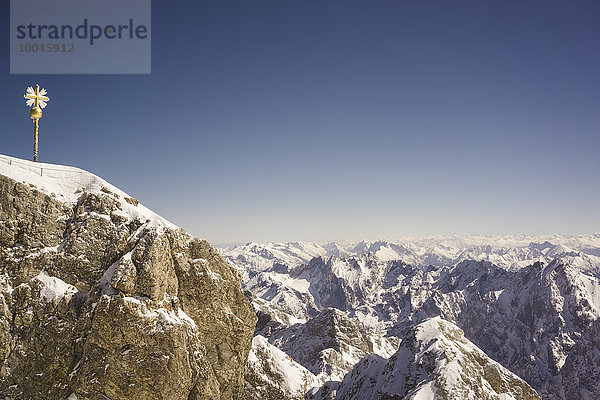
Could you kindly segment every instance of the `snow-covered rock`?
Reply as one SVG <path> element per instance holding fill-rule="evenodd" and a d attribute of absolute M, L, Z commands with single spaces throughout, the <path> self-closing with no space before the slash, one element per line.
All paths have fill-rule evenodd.
<path fill-rule="evenodd" d="M 254 399 L 260 400 L 303 399 L 306 392 L 313 387 L 320 387 L 324 382 L 304 367 L 296 362 L 287 354 L 275 346 L 269 343 L 267 339 L 260 335 L 256 335 L 253 339 L 246 369 L 246 390 L 243 399 L 248 400 Z"/>
<path fill-rule="evenodd" d="M 341 380 L 348 371 L 366 354 L 378 354 L 384 357 L 388 357 L 396 350 L 397 344 L 394 340 L 381 337 L 369 333 L 357 322 L 349 318 L 342 312 L 333 308 L 328 308 L 306 322 L 287 326 L 282 326 L 271 330 L 264 328 L 260 332 L 266 332 L 269 342 L 281 349 L 293 359 L 323 380 Z"/>
<path fill-rule="evenodd" d="M 375 355 L 369 355 L 356 364 L 353 370 L 347 374 L 341 383 L 330 383 L 317 390 L 311 390 L 306 399 L 317 400 L 333 399 L 342 400 L 375 399 L 410 399 L 427 400 L 431 399 L 476 400 L 482 399 L 499 400 L 523 400 L 540 398 L 528 384 L 514 374 L 491 359 L 480 349 L 464 337 L 463 332 L 453 324 L 437 317 L 425 321 L 410 330 L 402 340 L 399 350 L 388 359 Z"/>

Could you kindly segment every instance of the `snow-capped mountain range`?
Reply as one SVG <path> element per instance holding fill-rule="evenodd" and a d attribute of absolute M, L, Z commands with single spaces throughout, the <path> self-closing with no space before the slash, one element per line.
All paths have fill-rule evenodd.
<path fill-rule="evenodd" d="M 422 239 L 345 243 L 252 243 L 221 250 L 225 259 L 242 272 L 244 288 L 251 294 L 259 319 L 255 333 L 283 352 L 321 381 L 344 382 L 312 388 L 314 398 L 367 399 L 383 395 L 408 396 L 407 392 L 402 394 L 380 391 L 380 386 L 359 384 L 372 368 L 386 370 L 385 379 L 400 379 L 390 360 L 395 351 L 408 345 L 406 338 L 420 324 L 438 318 L 461 329 L 466 339 L 486 354 L 485 364 L 496 360 L 504 369 L 501 375 L 513 373 L 533 387 L 542 398 L 555 399 L 599 398 L 600 394 L 597 379 L 600 364 L 598 335 L 600 323 L 600 234 L 571 236 L 502 236 L 435 237 Z M 511 391 L 513 397 L 502 397 L 502 390 L 486 393 L 487 398 L 521 398 Z M 431 386 L 434 379 L 430 377 L 414 384 Z M 431 368 L 445 374 L 450 372 L 434 363 Z M 422 351 L 414 347 L 406 350 L 414 355 Z M 364 394 L 367 386 L 374 391 L 368 397 Z M 476 378 L 461 376 L 462 381 Z"/>
<path fill-rule="evenodd" d="M 409 238 L 390 240 L 327 242 L 248 243 L 220 249 L 230 263 L 244 270 L 260 271 L 272 268 L 276 264 L 292 267 L 305 263 L 316 257 L 328 258 L 332 256 L 344 258 L 366 254 L 374 254 L 380 261 L 399 260 L 416 267 L 427 266 L 450 266 L 466 260 L 489 261 L 504 269 L 514 269 L 526 266 L 538 261 L 548 262 L 557 256 L 567 253 L 580 253 L 600 257 L 600 233 L 585 235 L 516 235 L 494 236 L 481 235 L 459 236 L 434 236 L 422 238 Z"/>

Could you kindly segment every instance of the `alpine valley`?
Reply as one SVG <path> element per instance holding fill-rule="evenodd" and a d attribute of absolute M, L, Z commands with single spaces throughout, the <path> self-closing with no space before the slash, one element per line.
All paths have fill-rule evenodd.
<path fill-rule="evenodd" d="M 250 243 L 219 249 L 224 258 L 243 275 L 243 288 L 251 299 L 258 319 L 246 372 L 245 399 L 491 399 L 599 399 L 600 392 L 600 234 L 571 236 L 472 236 L 329 243 Z"/>

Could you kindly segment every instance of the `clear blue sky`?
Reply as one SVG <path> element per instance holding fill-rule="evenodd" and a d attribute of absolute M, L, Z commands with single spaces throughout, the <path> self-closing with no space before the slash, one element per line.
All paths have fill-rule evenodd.
<path fill-rule="evenodd" d="M 152 1 L 152 75 L 9 75 L 9 1 L 1 2 L 3 34 L 0 43 L 5 56 L 0 75 L 1 154 L 31 158 L 31 122 L 22 96 L 26 87 L 37 82 L 48 89 L 51 101 L 40 123 L 40 161 L 78 166 L 102 176 L 183 228 L 214 243 L 392 237 L 408 235 L 484 233 L 588 233 L 600 231 L 600 3 L 596 1 L 382 1 L 262 0 Z"/>

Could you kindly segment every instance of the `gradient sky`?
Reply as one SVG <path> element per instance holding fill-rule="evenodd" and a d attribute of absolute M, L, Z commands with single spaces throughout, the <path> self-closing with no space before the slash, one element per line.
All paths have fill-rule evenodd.
<path fill-rule="evenodd" d="M 23 96 L 26 86 L 38 83 L 47 89 L 51 100 L 40 123 L 40 161 L 78 166 L 101 176 L 188 231 L 218 244 L 247 241 L 330 240 L 450 234 L 555 233 L 590 233 L 600 231 L 600 3 L 596 1 L 382 1 L 262 0 L 152 1 L 152 75 L 9 75 L 9 1 L 1 2 L 3 70 L 0 74 L 0 153 L 30 159 L 32 150 L 32 125 Z"/>

